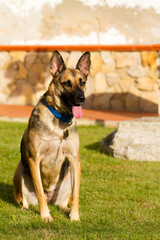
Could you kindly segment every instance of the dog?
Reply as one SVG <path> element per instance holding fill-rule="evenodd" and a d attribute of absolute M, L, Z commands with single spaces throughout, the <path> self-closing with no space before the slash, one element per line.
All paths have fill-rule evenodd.
<path fill-rule="evenodd" d="M 34 205 L 38 204 L 41 218 L 46 222 L 51 222 L 52 218 L 47 203 L 58 205 L 64 210 L 68 210 L 68 205 L 71 201 L 71 207 L 69 216 L 71 221 L 79 221 L 79 201 L 80 173 L 81 164 L 79 157 L 79 137 L 76 128 L 76 118 L 82 117 L 82 108 L 81 106 L 85 101 L 84 91 L 91 64 L 90 57 L 90 52 L 85 52 L 78 61 L 75 69 L 66 68 L 64 61 L 60 53 L 56 50 L 55 50 L 50 61 L 50 72 L 52 76 L 52 79 L 47 90 L 34 108 L 29 119 L 28 124 L 21 141 L 21 160 L 18 165 L 13 179 L 14 191 L 14 197 L 17 203 L 21 205 L 22 209 L 28 209 L 30 204 Z"/>

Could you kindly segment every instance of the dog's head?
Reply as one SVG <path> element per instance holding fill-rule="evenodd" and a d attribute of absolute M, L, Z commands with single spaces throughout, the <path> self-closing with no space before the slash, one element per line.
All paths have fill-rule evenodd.
<path fill-rule="evenodd" d="M 89 74 L 91 62 L 90 59 L 90 53 L 86 52 L 82 55 L 78 61 L 75 69 L 72 69 L 66 68 L 65 64 L 62 57 L 59 52 L 55 50 L 51 59 L 50 66 L 50 73 L 52 74 L 53 78 L 51 83 L 49 87 L 49 92 L 53 97 L 56 100 L 61 101 L 61 105 L 66 106 L 73 114 L 76 118 L 80 118 L 82 114 L 82 110 L 81 106 L 85 101 L 84 91 L 87 79 L 88 74 Z"/>

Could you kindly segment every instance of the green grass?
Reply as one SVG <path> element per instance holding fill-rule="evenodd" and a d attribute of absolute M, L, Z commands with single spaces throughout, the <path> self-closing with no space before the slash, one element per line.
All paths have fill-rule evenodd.
<path fill-rule="evenodd" d="M 13 196 L 13 187 L 12 180 L 15 169 L 20 158 L 19 148 L 20 140 L 26 125 L 21 123 L 6 123 L 0 122 L 0 217 L 0 239 L 21 239 L 25 240 L 44 239 L 69 239 L 73 240 L 82 239 L 122 239 L 126 240 L 131 239 L 143 240 L 154 239 L 160 239 L 160 163 L 156 162 L 145 162 L 121 160 L 108 156 L 100 152 L 99 147 L 99 141 L 113 130 L 99 126 L 85 127 L 79 127 L 80 141 L 81 144 L 80 153 L 82 165 L 80 196 L 80 222 L 70 222 L 67 216 L 57 207 L 53 206 L 49 206 L 52 215 L 55 220 L 51 223 L 45 223 L 40 219 L 38 206 L 32 207 L 27 211 L 21 211 L 19 207 L 15 202 Z"/>

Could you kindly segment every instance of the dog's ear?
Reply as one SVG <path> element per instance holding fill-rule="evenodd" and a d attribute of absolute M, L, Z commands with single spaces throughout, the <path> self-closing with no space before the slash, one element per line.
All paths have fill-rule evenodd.
<path fill-rule="evenodd" d="M 50 72 L 53 76 L 57 76 L 63 71 L 67 68 L 66 67 L 62 57 L 58 51 L 56 50 L 54 50 L 53 53 L 50 63 Z"/>
<path fill-rule="evenodd" d="M 88 51 L 84 53 L 80 58 L 76 66 L 76 69 L 80 70 L 83 74 L 87 77 L 90 71 L 91 60 L 90 59 L 90 51 L 89 53 Z"/>

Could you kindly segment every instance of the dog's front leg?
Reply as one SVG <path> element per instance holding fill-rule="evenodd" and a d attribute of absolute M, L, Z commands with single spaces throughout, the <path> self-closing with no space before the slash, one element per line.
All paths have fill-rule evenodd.
<path fill-rule="evenodd" d="M 40 212 L 41 218 L 46 222 L 51 222 L 52 220 L 52 218 L 49 212 L 49 209 L 48 209 L 46 197 L 45 197 L 41 180 L 40 169 L 40 165 L 39 161 L 35 161 L 31 158 L 29 158 L 29 164 L 32 177 L 34 186 L 35 188 L 38 200 Z"/>
<path fill-rule="evenodd" d="M 72 195 L 72 203 L 70 216 L 70 220 L 72 221 L 76 221 L 80 220 L 79 217 L 79 194 L 80 180 L 81 162 L 78 160 L 74 161 L 71 161 L 70 165 L 71 167 L 71 179 Z"/>

